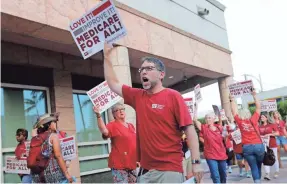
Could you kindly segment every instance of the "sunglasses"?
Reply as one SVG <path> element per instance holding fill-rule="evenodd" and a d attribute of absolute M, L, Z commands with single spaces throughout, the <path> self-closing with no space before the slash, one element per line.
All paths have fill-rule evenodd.
<path fill-rule="evenodd" d="M 120 108 L 122 109 L 118 109 L 113 111 L 114 113 L 117 112 L 121 111 L 125 111 L 125 108 Z"/>

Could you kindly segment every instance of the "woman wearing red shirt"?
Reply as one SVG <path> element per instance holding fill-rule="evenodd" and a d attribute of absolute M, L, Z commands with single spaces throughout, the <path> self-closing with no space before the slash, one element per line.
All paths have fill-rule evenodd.
<path fill-rule="evenodd" d="M 280 113 L 277 111 L 273 111 L 272 114 L 272 118 L 277 126 L 279 132 L 279 136 L 276 137 L 277 149 L 278 159 L 280 168 L 282 168 L 282 167 L 280 152 L 281 147 L 282 145 L 286 153 L 287 151 L 287 134 L 285 126 L 286 124 L 282 119 Z"/>
<path fill-rule="evenodd" d="M 204 156 L 206 160 L 210 170 L 211 176 L 213 183 L 226 183 L 226 159 L 227 161 L 226 149 L 223 142 L 222 132 L 223 130 L 222 125 L 221 123 L 217 124 L 214 124 L 215 117 L 215 113 L 206 114 L 205 119 L 206 124 L 201 124 L 197 119 L 197 103 L 195 106 L 194 118 L 194 122 L 199 130 L 204 140 Z M 219 115 L 219 121 L 221 121 L 221 117 Z"/>
<path fill-rule="evenodd" d="M 274 178 L 277 178 L 279 173 L 279 166 L 277 156 L 277 146 L 275 136 L 278 136 L 279 134 L 276 124 L 271 124 L 268 122 L 268 118 L 266 114 L 261 114 L 261 125 L 259 128 L 261 137 L 270 137 L 269 143 L 268 147 L 272 149 L 276 158 L 276 161 L 274 165 L 273 166 L 275 167 L 275 171 Z M 270 180 L 270 166 L 264 166 L 266 175 L 265 175 L 264 179 L 269 180 Z"/>
<path fill-rule="evenodd" d="M 257 97 L 256 98 L 256 93 L 253 88 L 252 91 L 252 95 L 254 99 L 256 107 L 255 113 L 251 116 L 250 110 L 246 109 L 242 109 L 238 111 L 237 106 L 234 102 L 234 98 L 230 95 L 231 108 L 232 114 L 240 130 L 242 138 L 243 150 L 243 155 L 244 157 L 247 161 L 251 169 L 252 176 L 255 183 L 261 183 L 261 167 L 263 162 L 265 150 L 261 139 L 259 135 L 259 123 L 258 125 L 259 118 L 261 111 L 260 103 Z"/>
<path fill-rule="evenodd" d="M 94 111 L 97 115 L 98 125 L 99 129 L 103 135 L 103 139 L 111 138 L 111 142 L 112 148 L 109 158 L 108 166 L 112 169 L 112 172 L 114 183 L 136 183 L 136 169 L 137 165 L 136 160 L 136 132 L 134 126 L 130 123 L 125 122 L 125 107 L 121 104 L 117 104 L 112 107 L 112 112 L 115 120 L 107 124 L 107 127 L 104 123 L 97 107 L 94 107 Z"/>

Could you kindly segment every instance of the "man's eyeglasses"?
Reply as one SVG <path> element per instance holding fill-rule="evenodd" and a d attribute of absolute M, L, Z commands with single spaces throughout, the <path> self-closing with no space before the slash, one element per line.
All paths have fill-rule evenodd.
<path fill-rule="evenodd" d="M 144 70 L 149 71 L 151 71 L 157 68 L 153 66 L 148 66 L 146 67 L 142 67 L 138 69 L 139 74 L 140 73 Z"/>
<path fill-rule="evenodd" d="M 117 112 L 121 111 L 125 111 L 125 108 L 120 108 L 122 109 L 118 109 L 113 111 L 114 113 Z"/>

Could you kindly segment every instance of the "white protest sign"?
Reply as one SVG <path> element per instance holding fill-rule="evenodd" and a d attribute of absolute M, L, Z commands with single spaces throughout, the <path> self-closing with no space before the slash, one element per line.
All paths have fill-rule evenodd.
<path fill-rule="evenodd" d="M 8 173 L 25 174 L 30 174 L 30 169 L 27 168 L 27 158 L 25 157 L 20 158 L 19 160 L 14 156 L 6 156 L 5 159 L 5 172 Z"/>
<path fill-rule="evenodd" d="M 194 110 L 193 106 L 194 108 L 193 103 L 193 99 L 191 98 L 185 98 L 184 100 L 188 108 L 190 114 L 193 119 L 194 114 Z"/>
<path fill-rule="evenodd" d="M 237 98 L 247 94 L 250 94 L 251 93 L 251 89 L 253 86 L 253 84 L 251 80 L 247 80 L 249 81 L 245 81 L 232 84 L 228 86 L 229 88 L 230 93 L 233 97 Z"/>
<path fill-rule="evenodd" d="M 26 141 L 25 144 L 26 155 L 28 158 L 29 154 L 30 146 L 30 141 Z"/>
<path fill-rule="evenodd" d="M 235 130 L 235 131 L 231 133 L 232 138 L 236 144 L 240 144 L 242 142 L 241 133 L 239 129 L 237 130 Z"/>
<path fill-rule="evenodd" d="M 218 106 L 212 105 L 215 115 L 216 115 L 215 120 L 215 121 L 219 121 L 218 117 L 218 113 L 220 113 L 221 119 L 222 120 L 227 120 L 227 118 L 225 114 L 225 110 L 223 109 L 219 110 Z"/>
<path fill-rule="evenodd" d="M 194 89 L 195 97 L 195 102 L 200 103 L 198 102 L 202 101 L 202 97 L 200 89 L 200 84 L 197 84 Z"/>
<path fill-rule="evenodd" d="M 185 159 L 186 159 L 190 158 L 191 154 L 190 150 L 188 150 L 185 154 Z"/>
<path fill-rule="evenodd" d="M 111 90 L 108 85 L 106 81 L 105 81 L 100 84 L 87 92 L 87 94 L 92 102 L 94 106 L 98 107 L 100 112 L 101 113 L 105 111 L 121 100 L 122 98 Z"/>
<path fill-rule="evenodd" d="M 103 0 L 77 20 L 75 20 L 70 23 L 69 30 L 71 33 L 75 42 L 79 49 L 84 59 L 85 59 L 102 50 L 103 50 L 105 40 L 109 44 L 114 43 L 122 37 L 126 35 L 126 29 L 121 20 L 119 14 L 112 1 L 113 0 Z"/>
<path fill-rule="evenodd" d="M 270 137 L 271 136 L 261 136 L 262 141 L 264 145 L 269 147 Z"/>
<path fill-rule="evenodd" d="M 71 160 L 77 157 L 76 150 L 75 137 L 73 136 L 69 136 L 71 137 L 68 137 L 61 139 L 61 143 L 60 143 L 61 145 L 62 155 L 65 161 L 66 160 Z"/>
<path fill-rule="evenodd" d="M 261 111 L 264 112 L 276 111 L 277 109 L 277 103 L 275 99 L 273 100 L 265 100 L 260 102 L 261 104 Z"/>
<path fill-rule="evenodd" d="M 221 109 L 220 112 L 222 120 L 227 120 L 226 113 L 225 115 L 225 110 L 223 109 Z"/>

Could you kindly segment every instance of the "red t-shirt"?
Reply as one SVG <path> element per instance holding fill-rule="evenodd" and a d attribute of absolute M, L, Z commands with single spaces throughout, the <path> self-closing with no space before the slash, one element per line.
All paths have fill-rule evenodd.
<path fill-rule="evenodd" d="M 128 123 L 128 127 L 126 127 L 122 124 L 119 122 L 115 121 L 108 123 L 106 127 L 108 128 L 109 134 L 108 136 L 103 138 L 111 138 L 111 152 L 109 156 L 109 160 L 108 165 L 110 168 L 117 169 L 136 169 L 136 132 L 134 126 L 130 123 Z"/>
<path fill-rule="evenodd" d="M 269 124 L 268 122 L 268 124 L 264 126 L 265 125 L 261 125 L 259 128 L 260 132 L 260 135 L 264 135 L 269 134 L 275 132 L 277 132 L 278 131 L 277 126 L 276 124 Z M 276 139 L 274 136 L 270 136 L 269 147 L 272 148 L 277 148 Z"/>
<path fill-rule="evenodd" d="M 223 160 L 227 160 L 226 149 L 223 143 L 222 130 L 222 126 L 217 125 L 213 125 L 217 127 L 215 131 L 210 130 L 209 125 L 205 124 L 202 124 L 201 127 L 201 134 L 204 140 L 204 155 L 206 159 Z"/>
<path fill-rule="evenodd" d="M 22 142 L 18 144 L 15 150 L 15 156 L 17 157 L 21 157 L 19 158 L 26 156 L 26 147 L 25 142 Z"/>
<path fill-rule="evenodd" d="M 146 90 L 131 87 L 124 85 L 123 86 L 122 90 L 125 103 L 133 107 L 136 111 L 137 133 L 137 147 L 138 159 L 140 162 L 142 167 L 149 170 L 153 169 L 165 171 L 170 171 L 183 172 L 182 163 L 182 152 L 181 135 L 182 137 L 181 127 L 193 124 L 192 123 L 191 117 L 183 98 L 180 93 L 174 90 L 167 88 L 155 94 L 148 94 Z"/>
<path fill-rule="evenodd" d="M 285 136 L 284 132 L 285 126 L 285 122 L 282 120 L 280 120 L 279 123 L 275 122 L 275 123 L 277 126 L 278 132 L 279 130 L 279 135 L 281 136 Z"/>
<path fill-rule="evenodd" d="M 258 124 L 259 116 L 260 116 L 256 111 L 249 120 L 244 120 L 240 119 L 238 115 L 237 114 L 234 118 L 241 132 L 242 139 L 242 143 L 243 145 L 248 144 L 260 144 L 262 143 L 261 140 L 258 135 L 259 133 L 259 128 Z M 251 121 L 253 124 L 253 126 L 252 127 Z M 258 133 L 258 134 L 255 132 L 256 130 Z M 255 129 L 253 128 L 254 125 Z"/>

